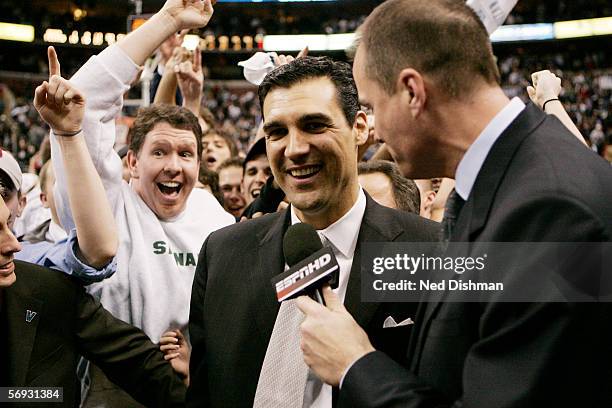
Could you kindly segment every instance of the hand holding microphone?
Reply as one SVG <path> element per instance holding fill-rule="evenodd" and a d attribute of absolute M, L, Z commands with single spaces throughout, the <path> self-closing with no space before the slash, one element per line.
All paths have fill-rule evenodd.
<path fill-rule="evenodd" d="M 328 285 L 324 285 L 322 292 L 326 306 L 318 303 L 306 296 L 302 296 L 297 299 L 297 307 L 306 316 L 300 327 L 301 337 L 301 347 L 304 357 L 304 361 L 309 367 L 322 381 L 333 386 L 338 386 L 345 373 L 356 360 L 375 350 L 370 342 L 367 334 L 358 324 L 346 309 L 339 298 Z"/>

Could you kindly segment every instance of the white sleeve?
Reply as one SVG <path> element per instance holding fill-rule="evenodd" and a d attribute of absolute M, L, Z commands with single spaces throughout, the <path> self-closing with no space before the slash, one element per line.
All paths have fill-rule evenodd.
<path fill-rule="evenodd" d="M 122 184 L 122 166 L 121 161 L 113 148 L 115 141 L 115 118 L 120 114 L 123 100 L 123 94 L 129 90 L 131 83 L 138 73 L 139 68 L 118 46 L 114 45 L 107 48 L 98 55 L 89 59 L 70 80 L 72 84 L 84 94 L 86 99 L 86 107 L 82 126 L 88 149 L 95 167 L 101 178 L 113 210 Z M 56 180 L 54 195 L 59 218 L 65 230 L 69 230 L 75 227 L 72 215 L 69 207 L 64 168 L 59 147 L 52 133 L 51 140 L 51 149 Z"/>

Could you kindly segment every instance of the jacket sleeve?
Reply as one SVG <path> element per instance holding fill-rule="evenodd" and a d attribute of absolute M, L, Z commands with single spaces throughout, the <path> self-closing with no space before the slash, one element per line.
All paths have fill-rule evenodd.
<path fill-rule="evenodd" d="M 155 344 L 139 329 L 114 317 L 80 287 L 78 289 L 75 334 L 77 338 L 77 346 L 82 355 L 100 367 L 110 380 L 117 384 L 139 402 L 149 407 L 167 407 L 184 406 L 185 386 L 168 362 L 164 360 L 163 354 Z"/>
<path fill-rule="evenodd" d="M 192 290 L 189 323 L 189 330 L 192 346 L 192 350 L 190 358 L 190 386 L 187 393 L 187 405 L 190 407 L 205 407 L 207 403 L 206 391 L 208 386 L 208 382 L 205 355 L 205 333 L 204 306 L 207 276 L 207 267 L 206 250 L 210 236 L 205 241 L 200 252 L 195 274 Z"/>

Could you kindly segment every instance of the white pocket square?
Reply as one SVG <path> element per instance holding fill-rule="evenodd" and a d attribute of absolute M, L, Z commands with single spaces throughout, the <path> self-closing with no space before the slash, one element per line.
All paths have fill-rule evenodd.
<path fill-rule="evenodd" d="M 414 324 L 413 320 L 410 318 L 408 318 L 398 323 L 395 320 L 392 316 L 388 316 L 384 321 L 383 324 L 383 328 L 389 328 L 400 327 L 409 325 Z"/>

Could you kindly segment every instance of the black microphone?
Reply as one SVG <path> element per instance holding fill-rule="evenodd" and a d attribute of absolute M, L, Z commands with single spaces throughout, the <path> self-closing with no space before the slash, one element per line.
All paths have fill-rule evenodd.
<path fill-rule="evenodd" d="M 285 260 L 290 269 L 274 277 L 271 281 L 276 293 L 279 302 L 307 294 L 320 303 L 325 305 L 321 291 L 323 283 L 329 283 L 332 288 L 338 288 L 339 266 L 331 248 L 323 246 L 317 232 L 310 224 L 298 223 L 289 227 L 283 238 L 283 249 Z"/>

